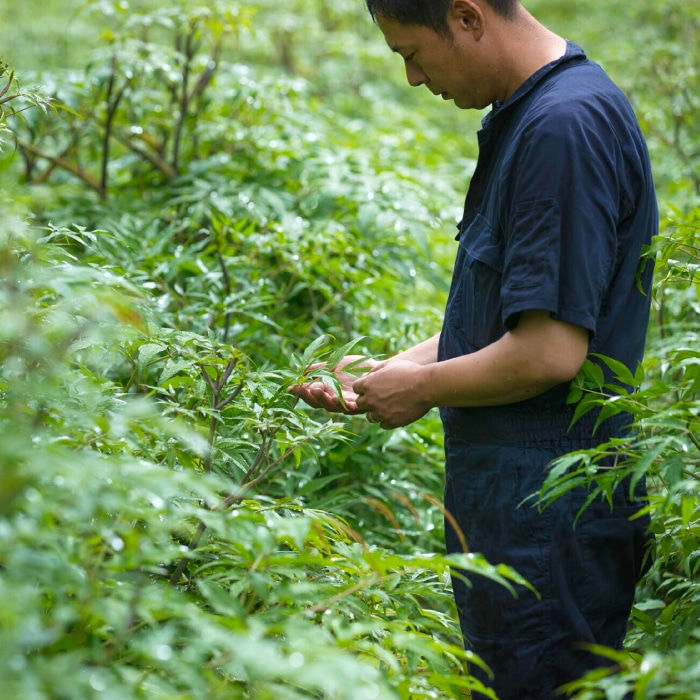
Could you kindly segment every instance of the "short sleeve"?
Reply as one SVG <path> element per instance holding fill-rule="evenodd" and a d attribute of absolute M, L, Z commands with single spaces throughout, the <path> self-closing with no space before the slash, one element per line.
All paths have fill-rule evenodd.
<path fill-rule="evenodd" d="M 505 258 L 502 288 L 504 325 L 512 329 L 520 312 L 535 309 L 549 311 L 556 319 L 582 326 L 595 334 L 603 298 L 614 268 L 616 253 L 616 232 L 618 205 L 615 139 L 602 116 L 567 103 L 564 109 L 536 116 L 522 133 L 511 151 L 511 160 L 503 188 L 508 206 L 503 228 Z"/>

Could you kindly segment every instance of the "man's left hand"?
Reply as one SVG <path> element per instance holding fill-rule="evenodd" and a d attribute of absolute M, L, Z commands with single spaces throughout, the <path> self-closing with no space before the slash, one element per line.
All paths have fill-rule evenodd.
<path fill-rule="evenodd" d="M 410 424 L 422 417 L 432 407 L 421 395 L 421 387 L 424 376 L 425 366 L 406 360 L 393 359 L 380 363 L 369 372 L 356 380 L 353 385 L 353 390 L 357 395 L 356 403 L 358 408 L 367 412 L 367 418 L 369 422 L 379 423 L 383 429 L 393 429 Z"/>

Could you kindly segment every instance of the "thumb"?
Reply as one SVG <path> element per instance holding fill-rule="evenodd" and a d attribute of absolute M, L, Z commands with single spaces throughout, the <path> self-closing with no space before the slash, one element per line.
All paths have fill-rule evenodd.
<path fill-rule="evenodd" d="M 388 361 L 387 360 L 379 362 L 375 365 L 367 372 L 355 380 L 352 385 L 353 391 L 358 394 L 362 394 L 365 393 L 365 385 L 368 377 L 377 372 L 387 365 Z"/>
<path fill-rule="evenodd" d="M 352 390 L 358 395 L 364 394 L 364 379 L 366 375 L 364 375 L 354 380 L 352 386 Z"/>

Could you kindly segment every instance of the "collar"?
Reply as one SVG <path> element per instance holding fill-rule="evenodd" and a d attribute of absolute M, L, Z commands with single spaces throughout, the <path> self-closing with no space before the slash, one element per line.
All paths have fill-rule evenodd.
<path fill-rule="evenodd" d="M 492 105 L 492 109 L 482 121 L 482 128 L 487 128 L 491 122 L 496 116 L 508 111 L 518 102 L 531 92 L 534 88 L 548 76 L 562 66 L 576 60 L 586 59 L 586 55 L 582 48 L 576 44 L 567 40 L 566 52 L 559 58 L 545 65 L 530 76 L 526 81 L 522 83 L 510 97 L 504 102 L 495 101 Z"/>

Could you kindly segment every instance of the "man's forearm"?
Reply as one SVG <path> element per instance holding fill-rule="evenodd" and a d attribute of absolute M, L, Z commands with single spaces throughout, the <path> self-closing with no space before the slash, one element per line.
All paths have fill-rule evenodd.
<path fill-rule="evenodd" d="M 573 378 L 585 359 L 588 347 L 588 331 L 573 325 L 553 320 L 548 312 L 535 311 L 522 313 L 517 326 L 492 344 L 474 353 L 437 362 L 438 335 L 376 366 L 353 383 L 353 390 L 357 396 L 356 405 L 359 412 L 366 411 L 385 428 L 390 429 L 410 424 L 434 407 L 466 407 L 500 405 L 518 402 L 539 394 L 556 385 Z"/>
<path fill-rule="evenodd" d="M 522 401 L 537 395 L 560 383 L 571 380 L 583 362 L 587 353 L 588 335 L 584 329 L 553 321 L 545 314 L 534 312 L 527 315 L 516 328 L 491 345 L 475 353 L 423 367 L 419 392 L 432 406 L 477 406 L 500 405 Z"/>
<path fill-rule="evenodd" d="M 417 364 L 424 365 L 432 364 L 437 362 L 438 344 L 440 335 L 439 333 L 434 336 L 405 351 L 404 351 L 389 359 L 408 360 Z"/>

